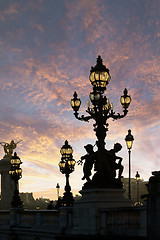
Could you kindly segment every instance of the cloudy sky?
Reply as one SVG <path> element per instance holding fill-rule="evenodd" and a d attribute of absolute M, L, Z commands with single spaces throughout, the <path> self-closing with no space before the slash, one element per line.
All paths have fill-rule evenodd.
<path fill-rule="evenodd" d="M 106 140 L 106 148 L 110 150 L 115 142 L 119 142 L 124 146 L 119 154 L 123 159 L 124 171 L 123 176 L 128 178 L 128 153 L 124 139 L 130 128 L 135 139 L 132 151 L 132 177 L 138 171 L 143 179 L 148 180 L 153 170 L 160 170 L 160 155 L 159 151 L 160 141 L 160 66 L 160 0 L 155 0 L 51 0 L 0 0 L 0 142 L 6 142 L 23 140 L 18 145 L 16 150 L 22 161 L 23 177 L 20 182 L 20 192 L 34 192 L 35 197 L 41 196 L 56 199 L 56 183 L 60 183 L 62 195 L 65 184 L 65 177 L 59 171 L 58 164 L 60 160 L 60 149 L 67 138 L 74 151 L 74 157 L 77 161 L 85 152 L 84 145 L 88 143 L 94 144 L 96 140 L 92 125 L 93 121 L 88 123 L 79 121 L 75 119 L 69 103 L 75 89 L 82 101 L 80 113 L 85 114 L 88 97 L 92 87 L 88 78 L 91 66 L 95 66 L 97 56 L 101 55 L 103 62 L 109 69 L 112 77 L 105 93 L 112 103 L 116 112 L 122 113 L 122 108 L 119 100 L 126 86 L 132 99 L 127 117 L 116 121 L 109 120 L 109 130 Z M 78 192 L 84 182 L 81 180 L 82 174 L 82 166 L 76 166 L 75 171 L 71 174 L 70 181 L 74 193 Z M 4 155 L 3 147 L 0 145 L 0 154 L 2 159 Z"/>

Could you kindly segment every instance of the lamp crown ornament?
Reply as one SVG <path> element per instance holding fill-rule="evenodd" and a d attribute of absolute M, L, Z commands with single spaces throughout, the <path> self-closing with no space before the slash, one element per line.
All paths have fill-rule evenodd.
<path fill-rule="evenodd" d="M 97 59 L 97 62 L 94 68 L 92 65 L 90 72 L 90 73 L 98 71 L 103 71 L 108 73 L 109 75 L 109 69 L 105 67 L 107 66 L 103 65 L 103 61 L 100 55 L 99 55 Z"/>

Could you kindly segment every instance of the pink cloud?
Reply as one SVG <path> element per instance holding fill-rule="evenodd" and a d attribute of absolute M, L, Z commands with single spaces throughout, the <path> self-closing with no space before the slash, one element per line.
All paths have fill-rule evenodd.
<path fill-rule="evenodd" d="M 18 14 L 19 12 L 19 4 L 15 2 L 15 3 L 8 5 L 10 6 L 6 9 L 1 11 L 0 18 L 2 21 L 5 21 L 5 18 L 9 15 Z"/>

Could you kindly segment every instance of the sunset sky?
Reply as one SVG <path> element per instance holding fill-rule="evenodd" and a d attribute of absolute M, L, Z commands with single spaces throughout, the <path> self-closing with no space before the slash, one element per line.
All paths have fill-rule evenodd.
<path fill-rule="evenodd" d="M 113 104 L 115 111 L 121 114 L 123 110 L 119 101 L 124 89 L 127 88 L 132 99 L 127 117 L 116 121 L 109 120 L 109 130 L 106 140 L 106 148 L 111 149 L 116 142 L 120 142 L 124 148 L 118 153 L 123 159 L 124 171 L 123 176 L 128 178 L 128 153 L 124 139 L 130 128 L 135 139 L 132 151 L 132 178 L 138 170 L 142 179 L 148 180 L 152 171 L 160 170 L 160 52 L 160 0 L 42 0 L 0 0 L 0 142 L 6 142 L 23 140 L 18 144 L 16 151 L 22 161 L 23 177 L 20 181 L 20 192 L 33 192 L 35 197 L 41 196 L 56 199 L 56 183 L 60 184 L 62 196 L 65 183 L 65 176 L 60 173 L 58 165 L 61 158 L 60 149 L 67 138 L 74 151 L 73 156 L 77 162 L 85 152 L 84 146 L 88 143 L 95 144 L 96 138 L 93 129 L 94 120 L 88 123 L 79 121 L 74 117 L 70 104 L 70 100 L 73 96 L 73 92 L 76 91 L 82 102 L 80 113 L 85 114 L 89 94 L 92 89 L 89 79 L 90 67 L 95 66 L 97 56 L 101 55 L 103 62 L 110 70 L 111 80 L 105 93 Z M 73 192 L 77 194 L 83 185 L 82 176 L 82 166 L 76 166 L 75 171 L 71 174 L 70 181 Z M 0 145 L 0 155 L 2 159 L 4 155 L 3 147 Z"/>

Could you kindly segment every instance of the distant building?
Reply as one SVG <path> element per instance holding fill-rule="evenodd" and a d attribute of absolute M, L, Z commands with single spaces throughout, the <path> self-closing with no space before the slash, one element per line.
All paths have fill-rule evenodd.
<path fill-rule="evenodd" d="M 20 193 L 20 197 L 23 203 L 24 208 L 29 209 L 35 209 L 36 207 L 36 202 L 34 198 L 33 197 L 33 193 L 27 193 L 29 192 L 23 193 L 24 192 Z"/>
<path fill-rule="evenodd" d="M 41 197 L 34 200 L 33 193 L 27 193 L 29 192 L 23 193 L 24 192 L 20 193 L 20 196 L 23 203 L 24 208 L 29 210 L 36 209 L 40 209 L 45 210 L 50 202 L 50 199 Z M 131 196 L 132 204 L 134 205 L 137 201 L 137 182 L 135 178 L 131 178 Z M 149 182 L 140 179 L 139 182 L 139 201 L 143 203 L 144 199 L 141 199 L 141 196 L 146 194 L 148 193 L 146 185 Z M 128 197 L 128 191 L 129 179 L 127 178 L 122 178 L 122 183 L 123 181 L 125 191 L 124 195 L 127 199 Z M 81 195 L 76 195 L 74 198 L 75 201 L 79 200 L 81 197 Z M 55 206 L 57 202 L 56 200 L 52 202 L 54 206 Z M 0 209 L 4 209 L 1 206 L 1 197 L 0 200 Z"/>
<path fill-rule="evenodd" d="M 41 209 L 46 210 L 49 203 L 50 203 L 50 199 L 41 197 L 42 198 L 37 198 L 35 201 L 36 205 L 36 209 Z"/>
<path fill-rule="evenodd" d="M 50 199 L 42 198 L 44 197 L 38 198 L 35 200 L 33 196 L 33 193 L 29 193 L 27 192 L 25 193 L 20 193 L 20 196 L 23 203 L 24 208 L 29 210 L 36 209 L 43 209 L 43 210 L 47 209 L 47 208 L 48 203 L 49 205 Z"/>

